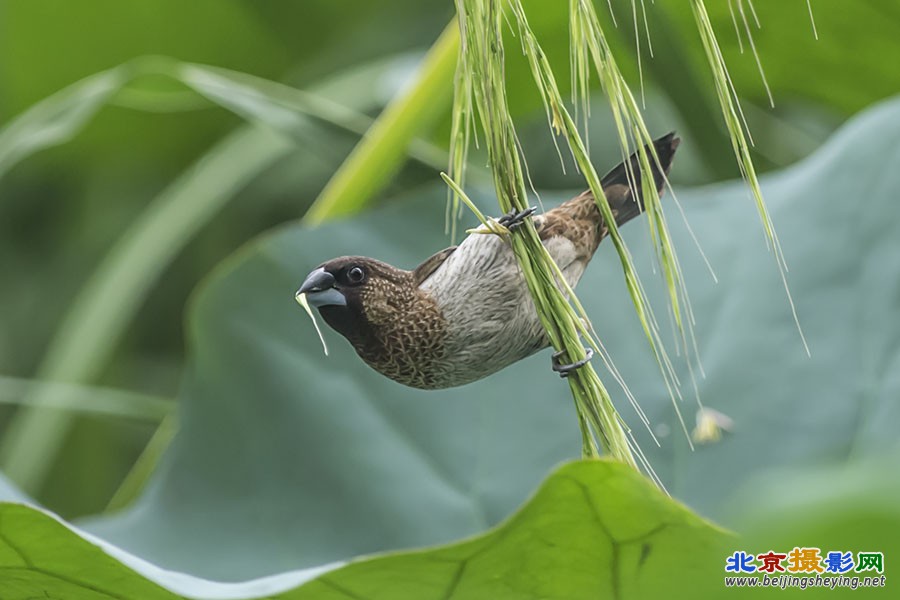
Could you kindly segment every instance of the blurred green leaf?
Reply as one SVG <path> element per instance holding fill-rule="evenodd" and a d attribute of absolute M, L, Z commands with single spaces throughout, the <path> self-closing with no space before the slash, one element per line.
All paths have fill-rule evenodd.
<path fill-rule="evenodd" d="M 121 238 L 74 301 L 49 350 L 38 373 L 38 379 L 67 382 L 90 382 L 100 371 L 152 285 L 185 243 L 246 183 L 292 149 L 291 142 L 268 130 L 247 128 L 234 133 L 207 154 L 200 163 L 163 191 Z M 46 393 L 40 393 L 10 422 L 0 445 L 0 464 L 5 472 L 28 493 L 38 490 L 72 422 L 72 414 L 45 406 L 50 400 Z"/>
<path fill-rule="evenodd" d="M 264 124 L 282 133 L 298 135 L 306 144 L 316 141 L 309 129 L 309 116 L 362 136 L 368 132 L 374 120 L 357 110 L 317 94 L 247 74 L 206 65 L 185 63 L 165 57 L 145 56 L 107 71 L 100 72 L 74 84 L 47 98 L 13 119 L 0 130 L 0 178 L 15 164 L 38 151 L 67 142 L 80 133 L 101 108 L 113 101 L 118 93 L 146 94 L 139 102 L 126 95 L 125 106 L 150 112 L 186 110 L 193 111 L 200 107 L 196 101 L 186 101 L 184 89 L 149 92 L 134 89 L 136 80 L 149 77 L 168 78 L 196 92 L 211 102 L 207 107 L 218 105 L 249 121 Z M 438 169 L 446 165 L 446 154 L 436 146 L 414 139 L 419 127 L 442 104 L 413 99 L 408 101 L 429 106 L 420 118 L 408 124 L 404 144 L 398 145 L 396 163 L 406 152 Z M 437 72 L 429 72 L 420 84 L 426 96 L 441 93 L 430 90 L 435 79 L 440 77 L 448 55 L 442 54 L 435 59 Z M 383 65 L 377 61 L 355 72 L 353 79 L 382 74 Z M 361 104 L 360 98 L 348 99 L 349 106 Z"/>
<path fill-rule="evenodd" d="M 128 79 L 149 73 L 172 77 L 243 117 L 272 126 L 269 130 L 241 129 L 206 154 L 200 162 L 164 191 L 128 229 L 72 304 L 39 369 L 37 378 L 52 381 L 91 382 L 99 373 L 157 278 L 189 240 L 249 181 L 293 150 L 288 139 L 274 132 L 288 131 L 306 138 L 307 143 L 317 142 L 299 110 L 363 134 L 370 119 L 324 98 L 257 78 L 199 65 L 189 65 L 161 57 L 145 57 L 73 87 L 14 120 L 0 139 L 0 153 L 7 143 L 11 163 L 36 150 L 69 140 Z M 0 444 L 0 466 L 28 492 L 37 494 L 70 428 L 74 416 L 61 410 L 59 395 L 39 393 L 25 400 L 26 407 L 12 419 Z M 418 155 L 431 162 L 440 151 L 419 142 Z M 397 149 L 405 153 L 411 139 Z"/>
<path fill-rule="evenodd" d="M 82 538 L 48 514 L 24 505 L 2 503 L 0 508 L 0 579 L 5 599 L 24 600 L 42 595 L 49 598 L 65 598 L 69 600 L 98 600 L 112 597 L 131 600 L 166 600 L 178 598 L 156 584 L 135 574 L 90 542 Z"/>
<path fill-rule="evenodd" d="M 15 486 L 16 485 L 7 479 L 4 475 L 0 474 L 0 502 L 4 502 L 28 504 L 33 504 L 35 502 Z"/>
<path fill-rule="evenodd" d="M 703 586 L 702 576 L 715 572 L 729 536 L 671 500 L 631 468 L 616 462 L 586 461 L 565 465 L 548 478 L 529 502 L 502 525 L 486 534 L 452 545 L 420 551 L 357 559 L 341 569 L 339 563 L 306 573 L 283 573 L 275 580 L 223 585 L 162 571 L 108 548 L 105 553 L 53 518 L 34 509 L 12 504 L 0 505 L 0 581 L 9 600 L 23 600 L 41 591 L 75 600 L 107 596 L 131 600 L 169 599 L 181 594 L 194 598 L 226 597 L 249 598 L 265 595 L 285 600 L 321 598 L 373 599 L 508 598 L 537 597 L 571 600 L 610 595 L 617 598 L 647 598 L 665 594 L 668 589 Z M 291 591 L 278 591 L 303 579 L 312 580 Z M 172 590 L 172 595 L 153 584 Z"/>
<path fill-rule="evenodd" d="M 220 2 L 216 0 L 197 0 L 188 5 L 176 0 L 138 0 L 124 4 L 115 0 L 97 0 L 88 5 L 77 6 L 64 0 L 47 0 L 40 2 L 0 2 L 0 123 L 75 81 L 145 55 L 158 55 L 252 72 L 261 77 L 280 78 L 298 61 L 246 2 Z M 114 179 L 121 174 L 139 184 L 144 177 L 156 181 L 159 188 L 167 182 L 156 178 L 170 179 L 236 125 L 228 114 L 210 111 L 150 120 L 130 111 L 105 111 L 97 125 L 80 138 L 77 149 L 66 149 L 57 154 L 66 158 L 54 169 L 82 182 L 95 177 Z"/>
<path fill-rule="evenodd" d="M 165 416 L 120 484 L 106 506 L 106 512 L 112 512 L 119 511 L 130 505 L 142 493 L 165 452 L 168 448 L 177 432 L 178 426 L 176 414 L 172 411 Z"/>
<path fill-rule="evenodd" d="M 753 11 L 759 19 L 759 28 L 745 2 L 745 8 L 759 58 L 773 93 L 776 106 L 802 98 L 814 100 L 846 115 L 862 109 L 877 100 L 893 95 L 900 87 L 900 72 L 882 58 L 897 53 L 898 40 L 894 33 L 900 23 L 900 11 L 896 3 L 864 0 L 852 4 L 852 12 L 848 12 L 848 4 L 839 0 L 812 0 L 811 6 L 818 32 L 818 40 L 814 35 L 806 1 L 753 3 Z M 741 97 L 763 106 L 768 106 L 767 95 L 742 22 L 738 16 L 741 39 L 738 39 L 728 2 L 710 2 L 708 9 L 736 88 Z M 675 45 L 683 44 L 694 60 L 700 59 L 696 28 L 690 26 L 691 12 L 662 3 L 649 12 L 651 18 L 669 19 L 682 33 Z M 853 51 L 848 50 L 846 40 L 854 40 Z M 708 71 L 701 71 L 703 81 L 709 81 Z M 669 48 L 654 47 L 663 55 Z M 691 110 L 690 106 L 682 105 L 683 110 Z"/>
<path fill-rule="evenodd" d="M 134 392 L 93 386 L 30 380 L 26 380 L 0 375 L 0 403 L 24 405 L 35 402 L 37 397 L 43 397 L 43 405 L 62 410 L 89 414 L 141 419 L 158 422 L 173 411 L 174 403 L 167 399 Z"/>
<path fill-rule="evenodd" d="M 864 460 L 852 460 L 845 464 L 798 469 L 786 467 L 755 477 L 742 486 L 734 504 L 730 508 L 746 535 L 735 547 L 751 553 L 764 553 L 770 550 L 787 553 L 796 547 L 819 548 L 823 557 L 830 551 L 852 552 L 855 559 L 858 552 L 882 552 L 884 556 L 887 587 L 894 587 L 892 579 L 896 557 L 900 556 L 900 479 L 896 467 L 899 455 L 894 451 Z M 808 598 L 812 592 L 799 588 L 777 589 L 768 590 L 771 597 Z M 827 597 L 854 598 L 860 594 L 860 590 L 849 587 L 838 587 L 827 592 Z M 757 598 L 766 594 L 758 589 L 728 590 L 738 597 Z M 846 576 L 880 576 L 877 572 L 847 572 Z M 885 598 L 884 589 L 877 589 L 876 594 Z M 721 587 L 718 595 L 710 594 L 709 598 L 721 597 Z"/>
<path fill-rule="evenodd" d="M 10 112 L 17 112 L 73 81 L 144 55 L 163 55 L 194 62 L 211 62 L 227 68 L 252 71 L 261 77 L 280 77 L 293 63 L 283 44 L 272 34 L 267 24 L 257 17 L 255 9 L 244 2 L 221 3 L 217 0 L 198 0 L 187 6 L 177 0 L 136 0 L 126 6 L 116 0 L 96 0 L 89 5 L 77 6 L 63 0 L 47 0 L 39 3 L 4 2 L 0 5 L 3 15 L 0 32 L 0 68 L 4 82 L 0 95 Z M 294 27 L 316 28 L 315 22 L 297 23 Z M 145 134 L 152 124 L 140 130 Z"/>
<path fill-rule="evenodd" d="M 130 69 L 125 66 L 95 74 L 62 90 L 29 108 L 26 112 L 0 129 L 0 179 L 12 165 L 29 155 L 46 148 L 66 142 L 81 131 L 85 125 L 131 77 Z"/>
<path fill-rule="evenodd" d="M 837 0 L 812 0 L 810 4 L 818 27 L 818 40 L 814 37 L 806 1 L 789 2 L 753 2 L 761 26 L 757 27 L 744 0 L 756 48 L 776 103 L 770 110 L 767 95 L 741 21 L 740 40 L 730 14 L 735 2 L 708 2 L 708 10 L 741 103 L 758 107 L 755 115 L 747 114 L 761 172 L 789 164 L 812 152 L 844 118 L 900 90 L 900 73 L 886 57 L 900 54 L 900 38 L 893 33 L 900 27 L 898 3 L 864 0 L 850 4 Z M 738 175 L 715 97 L 712 78 L 690 10 L 681 3 L 646 3 L 645 10 L 628 0 L 614 0 L 596 5 L 618 61 L 635 95 L 643 85 L 647 90 L 647 121 L 659 123 L 659 132 L 674 128 L 706 163 L 710 179 L 719 180 Z M 561 83 L 566 83 L 567 21 L 559 15 L 565 12 L 565 3 L 531 1 L 525 6 Z M 540 101 L 527 86 L 528 72 L 521 59 L 510 52 L 507 76 L 512 111 L 517 115 L 533 114 Z M 612 133 L 606 125 L 608 111 L 599 102 L 592 112 L 591 137 L 597 150 L 595 157 L 603 156 L 605 141 Z M 538 187 L 546 176 L 541 164 L 558 171 L 550 150 L 547 161 L 533 161 L 532 170 Z M 639 79 L 636 56 L 639 44 L 644 80 Z M 666 107 L 652 100 L 656 94 L 669 98 Z M 529 150 L 528 140 L 522 140 L 530 156 L 542 150 Z M 634 24 L 633 6 L 638 8 L 638 24 Z M 610 11 L 615 15 L 617 27 L 611 26 Z M 854 40 L 852 53 L 847 48 L 847 40 Z M 666 113 L 666 121 L 660 122 L 660 112 Z"/>
<path fill-rule="evenodd" d="M 322 132 L 309 130 L 309 117 L 347 130 L 360 136 L 368 135 L 374 120 L 363 113 L 334 101 L 324 96 L 246 74 L 199 64 L 179 64 L 173 66 L 172 75 L 180 81 L 213 102 L 252 122 L 259 122 L 285 134 L 297 135 L 301 143 L 312 144 L 321 143 Z M 400 151 L 438 170 L 447 165 L 447 152 L 439 147 L 419 139 L 409 139 L 407 148 L 399 147 Z M 372 70 L 378 72 L 380 65 L 376 64 Z M 358 99 L 351 99 L 352 103 L 358 103 Z"/>

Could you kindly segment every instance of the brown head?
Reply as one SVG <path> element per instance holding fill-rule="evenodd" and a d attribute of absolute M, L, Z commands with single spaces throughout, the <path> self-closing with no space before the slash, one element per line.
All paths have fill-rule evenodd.
<path fill-rule="evenodd" d="M 309 274 L 296 294 L 306 294 L 309 304 L 316 307 L 328 325 L 346 338 L 365 362 L 388 377 L 406 385 L 426 388 L 433 387 L 434 368 L 441 356 L 444 323 L 436 304 L 429 295 L 419 290 L 415 273 L 366 257 L 352 256 L 333 259 L 324 263 Z"/>
<path fill-rule="evenodd" d="M 410 273 L 374 259 L 357 256 L 346 256 L 333 259 L 311 271 L 296 294 L 306 294 L 309 304 L 317 308 L 327 324 L 349 340 L 356 347 L 369 342 L 373 332 L 373 320 L 377 322 L 387 318 L 386 312 L 390 310 L 390 298 L 402 295 L 404 288 L 409 287 Z"/>

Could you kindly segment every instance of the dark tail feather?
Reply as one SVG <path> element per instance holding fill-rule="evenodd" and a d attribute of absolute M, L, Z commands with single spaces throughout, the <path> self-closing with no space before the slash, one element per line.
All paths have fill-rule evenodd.
<path fill-rule="evenodd" d="M 616 213 L 616 225 L 620 226 L 643 212 L 644 204 L 641 191 L 642 187 L 639 156 L 636 151 L 629 159 L 633 181 L 629 181 L 629 175 L 624 162 L 620 164 L 604 176 L 601 183 L 611 207 Z M 675 152 L 680 142 L 680 138 L 675 137 L 675 132 L 671 132 L 653 142 L 659 162 L 658 166 L 651 154 L 649 158 L 657 190 L 662 194 L 665 184 L 665 175 L 669 172 Z"/>

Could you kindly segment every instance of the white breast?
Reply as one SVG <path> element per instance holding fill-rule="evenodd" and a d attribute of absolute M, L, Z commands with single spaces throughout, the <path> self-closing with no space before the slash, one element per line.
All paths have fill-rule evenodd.
<path fill-rule="evenodd" d="M 547 346 L 547 341 L 525 282 L 508 242 L 499 236 L 491 234 L 470 234 L 447 259 L 420 287 L 433 295 L 449 325 L 446 377 L 458 385 L 485 377 Z M 560 267 L 569 285 L 575 287 L 587 264 L 578 259 L 573 243 L 559 235 L 544 242 L 545 247 Z"/>

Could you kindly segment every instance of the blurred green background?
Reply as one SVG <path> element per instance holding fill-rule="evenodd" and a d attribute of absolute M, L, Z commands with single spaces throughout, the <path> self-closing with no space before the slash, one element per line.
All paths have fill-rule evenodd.
<path fill-rule="evenodd" d="M 64 136 L 66 143 L 20 158 L 0 144 L 0 225 L 0 433 L 5 444 L 0 467 L 29 461 L 11 454 L 10 431 L 23 404 L 39 395 L 57 396 L 80 407 L 74 427 L 62 436 L 47 471 L 26 482 L 12 475 L 37 500 L 67 518 L 102 512 L 133 467 L 175 399 L 186 363 L 184 313 L 191 291 L 216 266 L 258 233 L 302 216 L 359 139 L 348 119 L 303 118 L 298 124 L 287 121 L 279 142 L 254 137 L 255 125 L 167 76 L 150 74 L 131 80 Z M 339 3 L 316 0 L 299 3 L 203 0 L 187 3 L 170 0 L 77 3 L 44 0 L 32 2 L 0 1 L 0 126 L 8 125 L 35 104 L 82 79 L 145 56 L 158 56 L 230 69 L 281 82 L 374 117 L 387 102 L 415 82 L 419 61 L 454 15 L 452 2 L 431 0 Z M 761 172 L 784 168 L 811 153 L 838 127 L 857 112 L 899 91 L 900 6 L 878 0 L 813 0 L 818 39 L 814 38 L 805 1 L 757 2 L 758 29 L 750 16 L 750 29 L 776 103 L 772 109 L 744 31 L 738 36 L 726 2 L 710 2 L 709 8 L 756 144 L 754 157 Z M 639 36 L 643 81 L 639 80 L 630 2 L 612 2 L 619 27 L 612 26 L 605 6 L 599 6 L 618 59 L 637 95 L 643 86 L 648 124 L 655 135 L 675 128 L 685 140 L 673 178 L 676 185 L 713 183 L 738 176 L 713 92 L 711 78 L 688 7 L 676 2 L 647 3 L 647 21 L 654 54 L 651 58 L 643 32 Z M 221 167 L 222 189 L 207 181 L 214 207 L 177 241 L 157 238 L 174 249 L 137 295 L 137 313 L 123 321 L 121 338 L 110 333 L 109 347 L 62 388 L 47 387 L 43 378 L 51 367 L 83 352 L 62 326 L 91 276 L 115 252 L 149 205 L 231 143 L 246 144 L 248 159 Z M 582 184 L 571 169 L 563 176 L 530 76 L 512 38 L 508 46 L 510 95 L 533 182 L 538 190 L 577 190 Z M 568 87 L 566 4 L 532 1 L 525 6 L 563 87 Z M 403 202 L 439 188 L 436 167 L 420 157 L 406 161 L 384 189 L 373 189 L 375 202 Z M 590 135 L 595 163 L 601 168 L 616 163 L 619 152 L 600 90 L 595 90 Z M 440 165 L 449 133 L 449 90 L 447 86 L 430 101 L 445 104 L 439 119 L 413 124 L 431 162 Z M 475 151 L 471 161 L 475 186 L 484 161 Z M 115 409 L 99 410 L 90 403 L 102 396 Z"/>

